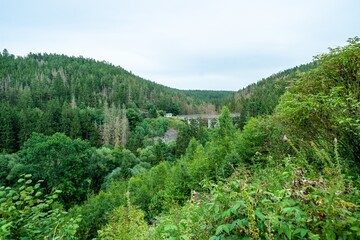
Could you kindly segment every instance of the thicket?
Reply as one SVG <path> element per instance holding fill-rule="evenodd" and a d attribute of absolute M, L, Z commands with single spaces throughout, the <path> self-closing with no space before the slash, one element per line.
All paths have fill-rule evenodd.
<path fill-rule="evenodd" d="M 360 180 L 359 176 L 360 104 L 360 38 L 352 38 L 347 46 L 332 49 L 327 53 L 316 57 L 317 67 L 308 72 L 298 72 L 295 79 L 288 87 L 271 115 L 249 118 L 241 130 L 235 127 L 228 108 L 223 108 L 217 128 L 207 129 L 195 120 L 189 126 L 185 123 L 177 125 L 179 132 L 176 143 L 168 144 L 161 142 L 146 143 L 155 131 L 163 132 L 167 127 L 155 127 L 165 119 L 152 120 L 148 131 L 147 121 L 138 121 L 133 128 L 137 133 L 129 150 L 120 145 L 114 148 L 110 145 L 95 149 L 83 140 L 73 140 L 60 133 L 49 136 L 35 134 L 26 142 L 18 153 L 0 155 L 1 180 L 4 186 L 0 192 L 1 237 L 5 239 L 23 239 L 28 236 L 40 239 L 55 233 L 53 212 L 60 213 L 56 223 L 68 234 L 57 239 L 283 239 L 360 239 Z M 33 181 L 46 180 L 33 187 L 28 187 L 31 182 L 28 176 L 17 182 L 17 177 L 28 172 L 24 170 L 31 170 Z M 36 197 L 36 204 L 46 202 L 54 194 L 60 196 L 40 210 L 32 200 Z M 39 226 L 31 222 L 26 226 L 27 219 L 38 219 Z M 169 122 L 158 126 L 176 125 Z M 30 213 L 22 209 L 33 209 Z M 25 180 L 26 186 L 20 186 Z"/>

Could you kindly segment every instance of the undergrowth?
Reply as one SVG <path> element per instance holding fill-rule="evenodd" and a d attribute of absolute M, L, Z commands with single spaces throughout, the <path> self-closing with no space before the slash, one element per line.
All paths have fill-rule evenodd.
<path fill-rule="evenodd" d="M 159 217 L 156 223 L 152 228 L 153 239 L 209 239 L 214 240 L 225 239 L 360 239 L 360 217 L 359 206 L 353 203 L 355 199 L 360 199 L 359 189 L 353 187 L 349 190 L 348 182 L 342 172 L 338 159 L 329 162 L 326 156 L 322 160 L 327 159 L 322 170 L 315 173 L 301 156 L 295 157 L 287 157 L 279 163 L 269 157 L 267 167 L 260 166 L 249 169 L 245 167 L 239 167 L 230 178 L 216 183 L 207 181 L 203 182 L 204 192 L 198 194 L 198 198 L 192 197 L 185 206 L 175 208 L 168 214 Z"/>

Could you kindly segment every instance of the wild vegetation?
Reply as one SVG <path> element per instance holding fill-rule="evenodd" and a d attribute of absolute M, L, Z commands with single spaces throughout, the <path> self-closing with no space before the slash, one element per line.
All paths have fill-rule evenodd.
<path fill-rule="evenodd" d="M 87 106 L 80 110 L 91 109 L 99 120 L 99 127 L 95 129 L 101 142 L 92 145 L 91 138 L 71 135 L 71 131 L 42 132 L 32 133 L 21 142 L 20 149 L 13 147 L 14 139 L 7 140 L 9 124 L 1 129 L 3 149 L 7 151 L 0 154 L 0 223 L 0 239 L 233 239 L 360 239 L 360 177 L 360 38 L 349 39 L 348 45 L 332 49 L 327 53 L 315 57 L 315 63 L 309 69 L 298 71 L 282 85 L 287 87 L 273 95 L 264 94 L 265 98 L 271 99 L 268 111 L 259 110 L 247 116 L 241 128 L 237 128 L 227 106 L 222 108 L 218 127 L 208 129 L 199 121 L 183 122 L 158 116 L 158 110 L 153 118 L 142 116 L 141 109 L 104 104 L 101 114 L 96 106 Z M 163 135 L 169 127 L 178 130 L 177 141 L 165 144 L 161 141 L 154 141 L 154 137 Z M 6 98 L 2 98 L 1 122 L 13 123 L 5 116 L 7 112 L 14 111 L 13 102 Z M 260 90 L 254 85 L 253 95 L 247 99 L 266 105 L 264 100 L 256 100 L 255 95 L 265 89 L 258 83 Z M 47 114 L 55 118 L 52 112 L 37 107 L 40 116 Z M 65 126 L 73 124 L 73 118 L 63 118 L 69 121 Z M 75 105 L 67 110 L 80 108 L 77 100 Z M 48 126 L 42 121 L 38 129 Z"/>

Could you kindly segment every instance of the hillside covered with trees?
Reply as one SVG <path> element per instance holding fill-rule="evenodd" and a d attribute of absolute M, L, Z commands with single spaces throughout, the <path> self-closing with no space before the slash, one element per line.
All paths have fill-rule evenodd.
<path fill-rule="evenodd" d="M 221 107 L 225 105 L 225 103 L 224 99 L 227 99 L 231 97 L 231 96 L 236 93 L 232 91 L 223 91 L 205 90 L 183 90 L 182 92 L 189 96 L 190 96 L 196 99 L 202 100 L 205 102 L 211 103 L 215 105 L 216 109 L 217 110 L 221 109 Z"/>
<path fill-rule="evenodd" d="M 175 114 L 210 113 L 216 112 L 214 104 L 193 98 L 178 90 L 163 86 L 136 76 L 120 67 L 116 67 L 106 62 L 101 62 L 90 59 L 70 57 L 64 55 L 46 54 L 30 54 L 25 57 L 16 57 L 5 50 L 0 55 L 0 124 L 1 128 L 0 145 L 1 151 L 12 152 L 19 150 L 20 146 L 28 139 L 33 131 L 47 135 L 62 132 L 74 139 L 79 138 L 90 141 L 93 146 L 99 146 L 111 142 L 125 146 L 128 134 L 142 118 L 153 118 L 168 112 Z M 109 136 L 111 127 L 115 131 L 114 136 Z"/>
<path fill-rule="evenodd" d="M 301 74 L 316 68 L 318 62 L 314 61 L 312 62 L 279 72 L 246 87 L 232 94 L 223 97 L 219 102 L 219 106 L 228 106 L 232 112 L 236 112 L 240 113 L 240 117 L 238 120 L 238 124 L 241 129 L 249 118 L 261 115 L 269 115 L 273 113 L 278 103 L 280 98 L 291 84 L 298 79 Z"/>
<path fill-rule="evenodd" d="M 354 37 L 346 46 L 335 48 L 314 58 L 315 63 L 280 73 L 251 86 L 235 95 L 221 111 L 218 127 L 208 129 L 197 121 L 186 122 L 160 117 L 159 109 L 164 110 L 156 99 L 152 103 L 156 111 L 149 109 L 146 116 L 139 108 L 147 105 L 129 90 L 134 106 L 127 99 L 119 100 L 116 95 L 109 94 L 113 88 L 100 89 L 93 97 L 92 84 L 97 88 L 96 82 L 102 77 L 89 78 L 90 66 L 85 73 L 79 69 L 77 77 L 64 76 L 68 79 L 76 79 L 86 73 L 83 81 L 95 81 L 86 88 L 80 86 L 76 93 L 76 84 L 60 93 L 46 85 L 30 90 L 25 78 L 15 77 L 18 66 L 10 64 L 18 60 L 32 62 L 33 66 L 45 66 L 48 61 L 31 55 L 24 59 L 18 59 L 4 52 L 0 58 L 9 60 L 5 66 L 15 73 L 2 75 L 2 100 L 0 112 L 2 146 L 5 150 L 0 157 L 0 239 L 212 239 L 360 239 L 360 38 Z M 35 77 L 32 86 L 39 80 L 46 82 L 58 80 L 60 87 L 65 85 L 60 68 L 50 67 L 46 76 L 35 75 L 29 70 L 29 76 Z M 86 114 L 94 118 L 99 125 L 90 124 L 94 129 L 71 135 L 78 124 L 76 118 L 85 119 Z M 162 136 L 168 128 L 177 129 L 178 136 L 175 142 L 154 141 L 154 136 Z M 236 128 L 229 109 L 248 112 L 240 127 Z M 22 132 L 29 129 L 38 129 L 23 135 L 12 135 L 14 131 Z M 62 103 L 56 112 L 47 104 Z M 119 71 L 124 71 L 104 63 L 104 67 Z M 16 116 L 27 113 L 25 122 Z M 116 82 L 116 75 L 111 75 L 109 82 Z M 187 101 L 186 107 L 200 107 Z M 179 102 L 179 112 L 186 111 Z M 79 119 L 81 130 L 86 125 Z M 98 134 L 95 142 L 90 134 Z M 152 98 L 147 91 L 144 97 Z M 89 64 L 93 60 L 83 60 Z M 8 136 L 19 136 L 13 139 Z"/>

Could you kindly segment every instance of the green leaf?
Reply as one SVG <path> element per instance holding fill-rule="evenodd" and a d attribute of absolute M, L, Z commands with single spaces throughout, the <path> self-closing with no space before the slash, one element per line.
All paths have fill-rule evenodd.
<path fill-rule="evenodd" d="M 300 234 L 300 236 L 303 237 L 309 232 L 309 230 L 302 228 L 298 228 L 294 231 L 294 235 L 298 234 L 299 232 Z"/>
<path fill-rule="evenodd" d="M 291 215 L 293 211 L 294 211 L 296 210 L 292 207 L 286 207 L 284 208 L 283 208 L 282 212 L 286 215 Z"/>
<path fill-rule="evenodd" d="M 17 209 L 13 206 L 10 206 L 7 210 L 7 212 L 12 212 L 10 211 Z"/>
<path fill-rule="evenodd" d="M 226 224 L 224 228 L 225 232 L 229 234 L 233 229 L 235 227 L 231 224 Z"/>
<path fill-rule="evenodd" d="M 231 211 L 230 210 L 232 209 L 229 209 L 227 210 L 222 213 L 222 215 L 223 219 L 225 217 L 230 217 L 231 215 Z"/>
<path fill-rule="evenodd" d="M 223 225 L 221 225 L 217 227 L 216 232 L 215 234 L 218 235 L 223 231 Z"/>
<path fill-rule="evenodd" d="M 237 213 L 237 209 L 241 206 L 246 207 L 246 205 L 244 201 L 242 200 L 238 201 L 231 209 L 231 212 L 235 214 Z"/>
<path fill-rule="evenodd" d="M 278 229 L 278 233 L 280 236 L 283 232 L 283 228 L 281 227 L 279 228 Z"/>
<path fill-rule="evenodd" d="M 261 208 L 257 208 L 255 212 L 255 214 L 261 221 L 265 221 L 266 218 L 265 217 L 262 213 L 260 209 Z"/>
<path fill-rule="evenodd" d="M 35 197 L 38 197 L 42 195 L 42 192 L 36 192 Z"/>
<path fill-rule="evenodd" d="M 310 231 L 309 233 L 309 239 L 314 240 L 319 240 L 320 239 L 319 235 L 311 233 Z"/>
<path fill-rule="evenodd" d="M 223 224 L 225 225 L 221 225 L 217 227 L 216 231 L 216 235 L 217 235 L 224 231 L 228 234 L 229 234 L 232 229 L 233 231 L 233 226 L 230 224 Z"/>
<path fill-rule="evenodd" d="M 26 181 L 25 184 L 31 184 L 32 182 L 32 180 L 30 179 Z"/>
<path fill-rule="evenodd" d="M 234 230 L 236 224 L 237 225 L 241 228 L 244 226 L 245 226 L 245 219 L 238 219 L 234 221 L 233 220 L 232 227 Z"/>
<path fill-rule="evenodd" d="M 17 182 L 20 183 L 24 182 L 24 180 L 25 179 L 21 178 L 20 179 L 19 178 Z"/>
<path fill-rule="evenodd" d="M 217 205 L 215 205 L 215 213 L 218 214 L 219 212 L 219 206 Z"/>
<path fill-rule="evenodd" d="M 170 229 L 170 231 L 175 230 L 176 231 L 178 229 L 176 225 L 171 225 L 173 224 L 169 225 L 166 225 L 164 228 L 165 231 L 169 231 Z"/>
<path fill-rule="evenodd" d="M 360 231 L 360 227 L 352 226 L 354 227 L 349 228 L 353 231 L 359 232 Z"/>
<path fill-rule="evenodd" d="M 2 225 L 1 228 L 1 232 L 4 233 L 9 232 L 8 228 L 10 228 L 13 223 L 14 222 L 10 222 L 6 223 L 5 221 L 5 225 L 2 221 L 1 224 Z"/>
<path fill-rule="evenodd" d="M 27 196 L 23 199 L 26 201 L 28 201 L 32 199 L 32 196 Z"/>
<path fill-rule="evenodd" d="M 285 234 L 288 238 L 289 239 L 291 239 L 291 233 L 290 228 L 286 225 L 285 224 L 281 226 L 281 228 Z"/>

